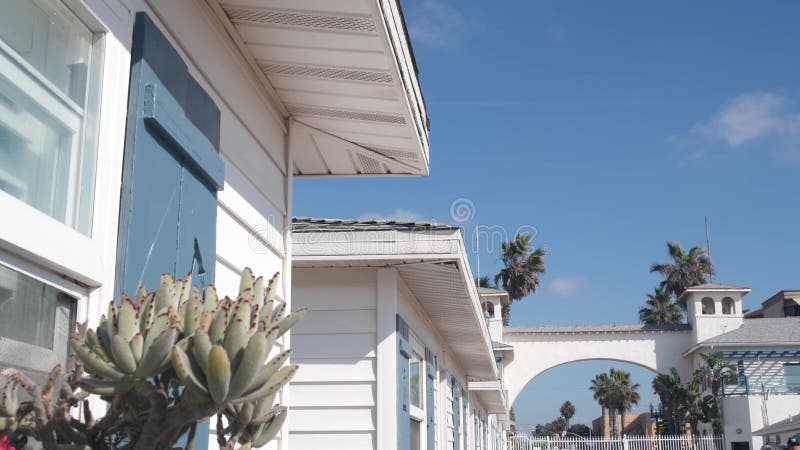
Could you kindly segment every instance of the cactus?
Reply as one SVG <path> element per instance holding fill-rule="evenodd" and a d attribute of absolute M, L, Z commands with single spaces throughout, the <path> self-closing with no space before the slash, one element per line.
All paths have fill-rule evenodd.
<path fill-rule="evenodd" d="M 105 433 L 96 430 L 92 438 L 70 440 L 55 430 L 57 444 L 83 448 L 99 438 L 107 444 L 115 440 L 133 439 L 137 448 L 170 448 L 181 434 L 188 432 L 192 435 L 196 423 L 215 414 L 228 420 L 230 426 L 218 430 L 218 438 L 226 447 L 255 448 L 265 445 L 277 434 L 286 418 L 287 409 L 274 403 L 278 391 L 285 386 L 299 367 L 286 364 L 292 350 L 278 351 L 276 344 L 281 336 L 307 312 L 302 309 L 286 315 L 286 305 L 276 299 L 278 274 L 266 281 L 246 268 L 242 275 L 239 292 L 235 300 L 228 297 L 219 298 L 213 285 L 202 294 L 192 283 L 191 276 L 176 280 L 164 274 L 157 289 L 151 293 L 142 285 L 133 299 L 123 295 L 119 302 L 112 301 L 96 329 L 89 329 L 85 324 L 71 335 L 70 342 L 78 363 L 61 394 L 73 396 L 62 400 L 73 407 L 90 393 L 100 395 L 112 404 L 108 414 L 118 415 L 122 421 L 144 416 L 147 420 L 134 420 L 143 427 L 129 436 L 117 431 Z M 13 434 L 23 428 L 49 448 L 40 430 L 32 433 L 31 408 L 21 415 L 16 393 L 21 382 L 32 396 L 37 392 L 35 384 L 20 373 L 14 371 L 13 376 L 0 381 L 0 434 Z M 60 381 L 54 378 L 49 384 L 56 385 Z M 104 421 L 93 421 L 94 426 Z"/>

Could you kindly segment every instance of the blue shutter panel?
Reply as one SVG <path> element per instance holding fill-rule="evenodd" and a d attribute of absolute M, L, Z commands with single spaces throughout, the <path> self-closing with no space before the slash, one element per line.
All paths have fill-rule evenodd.
<path fill-rule="evenodd" d="M 435 408 L 436 404 L 435 395 L 436 372 L 435 359 L 433 352 L 426 348 L 425 352 L 426 366 L 426 402 L 427 434 L 427 450 L 434 450 L 435 446 Z"/>
<path fill-rule="evenodd" d="M 121 199 L 116 281 L 116 292 L 135 292 L 141 282 L 155 289 L 163 272 L 180 277 L 194 268 L 196 284 L 209 284 L 213 282 L 214 260 L 216 237 L 216 192 L 223 187 L 224 165 L 218 153 L 219 143 L 220 113 L 213 101 L 188 72 L 186 64 L 145 12 L 136 14 L 132 47 L 132 62 Z"/>
<path fill-rule="evenodd" d="M 483 426 L 483 447 L 484 449 L 488 449 L 488 443 L 489 433 L 487 417 L 485 415 L 482 420 Z"/>
<path fill-rule="evenodd" d="M 462 431 L 463 437 L 463 446 L 464 450 L 470 449 L 468 445 L 469 439 L 468 426 L 469 420 L 469 399 L 468 390 L 464 389 L 463 392 L 463 399 L 462 403 L 464 419 L 464 426 Z"/>
<path fill-rule="evenodd" d="M 460 406 L 461 392 L 454 377 L 452 377 L 452 399 L 453 421 L 453 428 L 454 450 L 460 450 L 460 437 L 461 433 L 460 428 Z"/>
<path fill-rule="evenodd" d="M 191 75 L 181 57 L 146 13 L 136 13 L 131 51 L 131 72 L 121 195 L 115 288 L 116 293 L 134 293 L 141 283 L 155 290 L 163 272 L 180 278 L 192 270 L 194 284 L 201 286 L 214 283 L 214 266 L 216 243 L 217 192 L 224 184 L 224 163 L 219 155 L 220 113 L 214 102 Z M 208 421 L 198 427 L 194 448 L 201 450 L 208 448 Z"/>
<path fill-rule="evenodd" d="M 396 316 L 397 326 L 397 406 L 397 450 L 410 450 L 410 406 L 409 377 L 409 360 L 411 356 L 411 352 L 410 345 L 408 341 L 408 327 L 405 321 L 398 315 Z"/>

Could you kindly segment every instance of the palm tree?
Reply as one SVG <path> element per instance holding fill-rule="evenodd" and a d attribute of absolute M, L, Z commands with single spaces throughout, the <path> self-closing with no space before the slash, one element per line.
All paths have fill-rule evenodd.
<path fill-rule="evenodd" d="M 660 324 L 680 324 L 683 320 L 683 316 L 679 306 L 673 302 L 669 294 L 659 287 L 654 289 L 653 294 L 647 294 L 646 306 L 639 309 L 639 321 L 648 325 Z"/>
<path fill-rule="evenodd" d="M 716 353 L 700 354 L 703 361 L 703 366 L 694 372 L 694 383 L 699 386 L 701 391 L 704 387 L 710 390 L 710 395 L 714 405 L 714 417 L 711 418 L 712 426 L 715 434 L 722 434 L 723 413 L 722 404 L 722 392 L 723 378 L 731 374 L 736 373 L 736 368 L 732 365 L 726 362 Z"/>
<path fill-rule="evenodd" d="M 612 382 L 612 405 L 620 417 L 620 432 L 624 431 L 625 425 L 625 418 L 626 412 L 633 408 L 633 406 L 638 405 L 640 398 L 638 391 L 640 386 L 639 383 L 633 383 L 629 372 L 618 370 L 612 368 L 610 372 L 610 378 Z"/>
<path fill-rule="evenodd" d="M 505 267 L 495 276 L 494 280 L 497 285 L 502 281 L 502 288 L 508 292 L 510 302 L 503 310 L 503 325 L 509 324 L 512 303 L 521 299 L 532 293 L 536 293 L 540 285 L 539 274 L 543 274 L 546 270 L 544 261 L 545 251 L 539 247 L 531 252 L 531 244 L 532 236 L 528 234 L 518 233 L 513 241 L 504 241 L 501 246 L 502 254 L 501 259 Z"/>
<path fill-rule="evenodd" d="M 601 407 L 601 415 L 602 421 L 605 427 L 605 422 L 606 410 L 609 405 L 611 383 L 608 374 L 604 373 L 600 373 L 595 375 L 594 379 L 592 380 L 589 388 L 593 393 L 593 398 Z"/>
<path fill-rule="evenodd" d="M 475 283 L 477 287 L 486 288 L 491 288 L 493 289 L 497 287 L 493 284 L 492 285 L 491 278 L 488 276 L 483 276 L 479 278 L 475 276 Z"/>
<path fill-rule="evenodd" d="M 694 246 L 687 254 L 677 242 L 667 242 L 668 251 L 672 262 L 663 264 L 652 264 L 650 273 L 659 273 L 665 277 L 659 285 L 663 290 L 677 298 L 689 287 L 706 283 L 706 275 L 715 275 L 714 265 L 702 247 Z"/>
<path fill-rule="evenodd" d="M 566 401 L 561 405 L 560 410 L 561 416 L 565 419 L 566 423 L 565 430 L 570 427 L 570 422 L 571 418 L 575 415 L 576 411 L 575 407 L 570 401 Z"/>
<path fill-rule="evenodd" d="M 658 395 L 667 416 L 667 423 L 668 433 L 673 434 L 678 434 L 682 428 L 682 417 L 679 413 L 679 406 L 681 402 L 681 392 L 682 384 L 680 376 L 675 368 L 672 367 L 669 374 L 659 374 L 655 376 L 652 382 L 653 391 Z"/>
<path fill-rule="evenodd" d="M 717 417 L 716 407 L 713 398 L 709 395 L 703 396 L 698 384 L 693 381 L 687 385 L 682 385 L 680 391 L 680 403 L 679 407 L 682 415 L 686 418 L 694 435 L 700 434 L 698 425 L 701 421 L 705 423 L 712 422 L 712 426 Z"/>

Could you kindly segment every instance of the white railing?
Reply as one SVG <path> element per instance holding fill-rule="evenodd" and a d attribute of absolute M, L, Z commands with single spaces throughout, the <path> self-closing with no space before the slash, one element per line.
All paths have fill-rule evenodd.
<path fill-rule="evenodd" d="M 536 436 L 519 433 L 508 438 L 508 450 L 724 450 L 724 440 L 722 436 L 698 436 L 676 435 L 642 436 L 627 435 L 615 438 L 567 436 L 562 437 L 552 436 Z"/>

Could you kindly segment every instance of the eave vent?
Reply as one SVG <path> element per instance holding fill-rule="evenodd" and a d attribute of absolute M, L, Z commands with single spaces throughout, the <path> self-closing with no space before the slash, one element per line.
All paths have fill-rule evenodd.
<path fill-rule="evenodd" d="M 364 173 L 369 174 L 377 174 L 384 173 L 383 169 L 379 161 L 373 158 L 364 155 L 358 152 L 358 158 L 361 165 Z"/>
<path fill-rule="evenodd" d="M 317 107 L 311 106 L 289 105 L 288 108 L 291 113 L 301 115 L 306 115 L 320 117 L 324 117 L 336 119 L 355 120 L 383 123 L 397 125 L 402 125 L 406 124 L 405 116 L 395 115 L 372 112 L 367 112 Z"/>
<path fill-rule="evenodd" d="M 416 153 L 412 151 L 399 150 L 382 148 L 376 148 L 372 147 L 371 149 L 378 153 L 391 158 L 401 160 L 405 160 L 418 161 L 418 157 Z"/>
<path fill-rule="evenodd" d="M 299 77 L 329 79 L 378 83 L 391 84 L 392 80 L 391 74 L 383 72 L 345 69 L 284 64 L 266 63 L 259 63 L 259 66 L 266 75 L 277 75 Z"/>
<path fill-rule="evenodd" d="M 374 22 L 371 17 L 358 17 L 337 15 L 310 14 L 280 10 L 249 7 L 229 6 L 223 8 L 231 21 L 247 23 L 290 26 L 308 28 L 325 29 L 358 32 L 369 32 L 373 33 L 377 30 Z"/>

